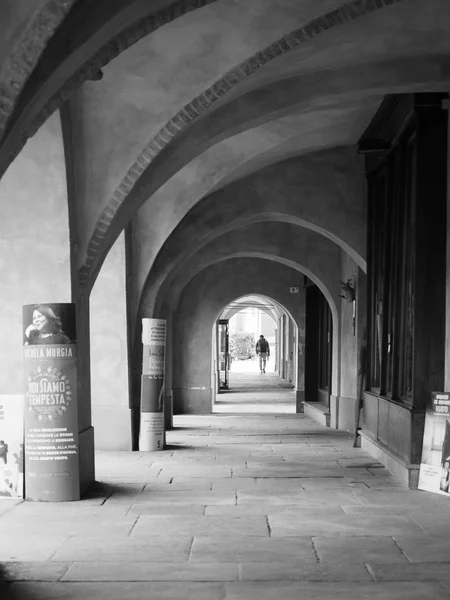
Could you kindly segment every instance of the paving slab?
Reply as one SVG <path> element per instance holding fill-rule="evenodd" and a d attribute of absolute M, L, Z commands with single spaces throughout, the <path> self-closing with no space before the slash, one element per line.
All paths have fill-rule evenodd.
<path fill-rule="evenodd" d="M 424 533 L 419 535 L 409 536 L 405 536 L 399 535 L 395 536 L 395 542 L 408 559 L 410 561 L 414 563 L 443 562 L 447 562 L 449 554 L 449 539 L 448 535 L 431 535 Z"/>
<path fill-rule="evenodd" d="M 133 503 L 145 504 L 146 503 L 150 505 L 155 504 L 190 505 L 194 504 L 209 505 L 236 504 L 236 496 L 234 490 L 224 490 L 214 491 L 206 489 L 191 490 L 180 491 L 174 490 L 163 490 L 153 491 L 146 493 L 142 493 L 133 497 Z"/>
<path fill-rule="evenodd" d="M 373 581 L 373 577 L 364 564 L 360 564 L 328 566 L 305 564 L 302 562 L 264 562 L 242 563 L 240 566 L 240 581 L 304 581 L 302 582 L 314 581 L 320 582 L 327 581 L 334 581 L 338 582 L 351 581 L 357 582 L 366 581 Z"/>
<path fill-rule="evenodd" d="M 358 487 L 364 489 L 368 486 L 363 482 L 356 482 L 348 477 L 344 476 L 342 477 L 332 477 L 322 478 L 318 477 L 314 478 L 301 478 L 300 481 L 304 490 L 309 491 L 321 492 L 323 493 L 332 490 L 336 490 L 340 489 L 348 491 Z"/>
<path fill-rule="evenodd" d="M 209 516 L 220 515 L 240 516 L 245 515 L 269 515 L 270 513 L 283 512 L 291 508 L 291 505 L 281 505 L 274 506 L 268 503 L 261 503 L 257 505 L 249 504 L 244 504 L 232 506 L 231 505 L 215 506 L 205 506 L 205 515 Z"/>
<path fill-rule="evenodd" d="M 0 516 L 4 514 L 10 510 L 23 502 L 22 500 L 8 499 L 2 499 L 0 502 Z"/>
<path fill-rule="evenodd" d="M 379 505 L 341 505 L 342 511 L 350 515 L 402 515 L 407 513 L 408 509 L 402 506 L 388 505 L 389 506 Z"/>
<path fill-rule="evenodd" d="M 450 536 L 450 506 L 444 510 L 440 510 L 435 512 L 431 512 L 412 510 L 408 510 L 408 516 L 426 533 L 430 535 L 446 536 Z"/>
<path fill-rule="evenodd" d="M 129 535 L 132 530 L 137 518 L 135 516 L 132 522 L 125 524 L 115 523 L 104 523 L 96 524 L 88 520 L 84 522 L 78 520 L 66 522 L 59 521 L 49 522 L 37 522 L 30 525 L 23 522 L 17 523 L 9 523 L 1 527 L 1 535 L 10 539 L 12 539 L 23 536 L 25 526 L 27 530 L 26 535 L 36 538 L 49 538 L 49 536 L 58 537 L 63 530 L 67 536 L 108 537 L 125 537 Z"/>
<path fill-rule="evenodd" d="M 233 478 L 246 477 L 259 478 L 268 477 L 276 479 L 279 478 L 309 478 L 318 477 L 316 478 L 343 476 L 347 475 L 347 473 L 344 474 L 343 470 L 338 468 L 334 469 L 330 469 L 327 462 L 327 469 L 314 468 L 314 465 L 305 465 L 304 467 L 298 468 L 291 467 L 280 469 L 273 467 L 266 467 L 241 469 L 241 468 L 233 470 Z M 356 477 L 357 473 L 352 473 L 352 477 Z"/>
<path fill-rule="evenodd" d="M 56 534 L 51 534 L 43 536 L 39 533 L 27 533 L 24 527 L 22 530 L 22 535 L 6 535 L 0 534 L 0 562 L 6 562 L 10 561 L 17 562 L 37 562 L 49 560 L 69 539 L 69 534 L 64 533 Z"/>
<path fill-rule="evenodd" d="M 192 536 L 177 536 L 175 540 L 171 537 L 151 536 L 145 539 L 139 538 L 90 538 L 82 536 L 67 539 L 53 555 L 51 560 L 58 562 L 77 561 L 90 562 L 94 561 L 107 562 L 146 562 L 150 561 L 163 562 L 180 562 L 187 560 L 192 544 Z"/>
<path fill-rule="evenodd" d="M 67 571 L 72 563 L 59 562 L 4 562 L 1 568 L 6 581 L 58 581 Z"/>
<path fill-rule="evenodd" d="M 314 506 L 325 505 L 358 504 L 359 500 L 353 495 L 351 491 L 347 492 L 340 490 L 334 490 L 332 494 L 326 493 L 302 491 L 297 492 L 285 491 L 281 494 L 267 493 L 263 492 L 244 491 L 238 494 L 237 504 L 255 504 L 262 502 L 273 504 L 296 505 Z"/>
<path fill-rule="evenodd" d="M 190 478 L 210 478 L 214 479 L 217 478 L 232 477 L 232 472 L 231 467 L 226 467 L 222 465 L 209 466 L 177 465 L 165 465 L 162 469 L 162 475 L 173 477 L 181 476 L 185 477 L 188 471 Z"/>
<path fill-rule="evenodd" d="M 229 479 L 218 479 L 211 482 L 211 487 L 212 491 L 225 490 L 238 490 L 242 491 L 249 490 L 253 490 L 257 488 L 257 480 L 254 478 L 231 478 Z"/>
<path fill-rule="evenodd" d="M 446 510 L 448 510 L 449 504 L 447 496 L 416 490 L 408 490 L 404 489 L 392 489 L 383 491 L 361 490 L 355 490 L 355 495 L 358 499 L 360 504 L 381 505 L 393 505 L 414 508 L 418 508 L 422 507 Z"/>
<path fill-rule="evenodd" d="M 351 599 L 378 600 L 437 600 L 445 597 L 444 588 L 438 583 L 424 583 L 420 582 L 408 583 L 360 583 L 356 582 L 344 583 L 319 583 L 254 582 L 250 583 L 232 583 L 226 584 L 226 593 L 225 600 L 328 600 L 347 600 Z"/>
<path fill-rule="evenodd" d="M 274 561 L 281 562 L 285 560 L 301 560 L 306 565 L 315 565 L 317 561 L 311 540 L 307 538 L 290 538 L 278 539 L 262 537 L 233 537 L 222 538 L 219 544 L 216 537 L 195 537 L 191 551 L 190 560 L 207 563 L 222 562 L 244 562 L 267 562 Z"/>
<path fill-rule="evenodd" d="M 237 581 L 239 577 L 238 564 L 228 563 L 203 564 L 188 562 L 148 562 L 126 563 L 122 562 L 112 563 L 104 563 L 103 562 L 75 562 L 65 573 L 61 581 L 86 581 L 95 582 L 128 581 L 132 582 L 141 581 L 191 582 L 196 581 L 207 582 Z"/>
<path fill-rule="evenodd" d="M 353 565 L 359 563 L 382 562 L 386 561 L 405 564 L 408 563 L 408 559 L 399 547 L 395 540 L 390 537 L 366 536 L 341 536 L 335 537 L 319 536 L 313 538 L 314 547 L 320 564 L 325 565 Z"/>
<path fill-rule="evenodd" d="M 317 516 L 310 515 L 306 520 L 303 515 L 289 512 L 279 514 L 269 515 L 269 521 L 272 537 L 313 536 L 333 535 L 374 536 L 383 536 L 404 535 L 409 533 L 413 535 L 420 533 L 421 531 L 417 524 L 408 517 L 403 515 L 379 515 L 375 516 L 365 515 L 349 515 L 329 516 L 325 515 Z"/>
<path fill-rule="evenodd" d="M 169 504 L 153 502 L 150 502 L 143 503 L 136 503 L 129 507 L 128 515 L 201 515 L 205 514 L 205 506 L 201 504 Z"/>
<path fill-rule="evenodd" d="M 164 534 L 168 536 L 193 535 L 217 536 L 219 538 L 229 536 L 270 536 L 266 517 L 257 515 L 235 516 L 178 516 L 174 515 L 168 516 L 159 515 L 157 516 L 141 516 L 133 529 L 131 537 L 158 535 Z"/>
<path fill-rule="evenodd" d="M 403 564 L 381 563 L 371 563 L 367 564 L 367 568 L 376 581 L 445 581 L 450 583 L 450 561 L 447 562 Z M 449 556 L 443 558 L 449 559 Z"/>
<path fill-rule="evenodd" d="M 212 484 L 216 481 L 215 479 L 201 478 L 195 478 L 187 479 L 184 477 L 172 477 L 169 481 L 155 480 L 146 484 L 144 490 L 147 493 L 152 493 L 162 491 L 193 491 L 201 489 L 210 490 L 212 489 Z M 228 479 L 219 479 L 218 481 L 222 482 L 223 481 L 227 483 Z"/>

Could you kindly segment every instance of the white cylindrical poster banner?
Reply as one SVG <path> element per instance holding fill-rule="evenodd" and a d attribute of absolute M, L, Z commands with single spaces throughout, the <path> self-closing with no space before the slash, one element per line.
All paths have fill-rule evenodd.
<path fill-rule="evenodd" d="M 155 451 L 162 450 L 164 446 L 164 383 L 165 361 L 166 329 L 166 321 L 162 319 L 143 318 L 142 324 L 143 361 L 141 383 L 141 412 L 139 446 L 139 451 Z"/>

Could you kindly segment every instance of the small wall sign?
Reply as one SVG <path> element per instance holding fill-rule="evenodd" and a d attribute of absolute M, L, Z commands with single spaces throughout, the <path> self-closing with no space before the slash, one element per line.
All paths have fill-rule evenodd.
<path fill-rule="evenodd" d="M 438 392 L 432 392 L 433 411 L 435 415 L 450 415 L 450 393 Z"/>

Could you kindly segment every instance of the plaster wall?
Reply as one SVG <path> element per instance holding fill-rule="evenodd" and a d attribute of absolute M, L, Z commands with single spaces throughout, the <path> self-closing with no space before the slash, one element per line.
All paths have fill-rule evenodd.
<path fill-rule="evenodd" d="M 2 293 L 2 310 L 0 316 L 0 326 L 3 342 L 0 348 L 0 389 L 2 394 L 21 394 L 23 389 L 22 376 L 22 345 L 23 341 L 22 318 L 22 304 L 71 302 L 69 232 L 65 167 L 60 119 L 56 113 L 27 144 L 0 181 L 0 277 Z"/>
<path fill-rule="evenodd" d="M 91 383 L 92 419 L 95 432 L 95 447 L 100 450 L 131 450 L 131 425 L 129 403 L 126 305 L 125 278 L 125 247 L 124 234 L 122 234 L 111 249 L 103 265 L 90 296 Z"/>
<path fill-rule="evenodd" d="M 215 320 L 226 304 L 241 296 L 249 294 L 261 294 L 269 296 L 286 308 L 298 324 L 304 317 L 304 308 L 295 296 L 289 293 L 289 288 L 298 281 L 298 272 L 290 268 L 267 260 L 241 258 L 224 261 L 206 269 L 193 278 L 183 291 L 174 312 L 173 338 L 174 342 L 173 371 L 173 389 L 174 413 L 192 413 L 209 414 L 212 408 L 213 392 L 211 377 L 212 361 L 212 328 Z"/>

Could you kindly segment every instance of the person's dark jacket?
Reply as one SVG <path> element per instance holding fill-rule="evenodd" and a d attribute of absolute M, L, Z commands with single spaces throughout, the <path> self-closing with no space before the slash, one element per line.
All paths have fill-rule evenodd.
<path fill-rule="evenodd" d="M 270 349 L 268 341 L 264 338 L 262 338 L 257 342 L 256 347 L 256 353 L 265 353 L 270 354 Z"/>

